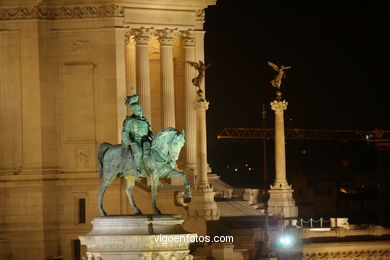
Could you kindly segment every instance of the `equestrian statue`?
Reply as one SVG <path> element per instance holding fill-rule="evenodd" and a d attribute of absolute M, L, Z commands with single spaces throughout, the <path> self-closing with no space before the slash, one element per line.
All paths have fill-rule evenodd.
<path fill-rule="evenodd" d="M 157 188 L 160 178 L 172 178 L 179 177 L 183 180 L 185 187 L 185 197 L 191 197 L 191 192 L 190 185 L 185 175 L 181 172 L 175 169 L 175 163 L 179 156 L 180 151 L 184 144 L 184 130 L 180 132 L 173 128 L 167 128 L 163 129 L 155 136 L 146 117 L 143 116 L 141 104 L 137 103 L 138 97 L 133 88 L 134 96 L 126 96 L 125 104 L 131 107 L 133 114 L 126 117 L 123 124 L 121 144 L 113 145 L 106 142 L 100 145 L 98 151 L 98 162 L 99 172 L 102 183 L 99 189 L 99 193 L 98 208 L 101 215 L 106 217 L 107 213 L 103 208 L 103 197 L 107 188 L 112 182 L 117 177 L 126 179 L 126 192 L 132 209 L 138 214 L 142 214 L 141 210 L 137 207 L 132 197 L 132 190 L 137 179 L 141 177 L 150 177 L 152 182 L 151 190 L 152 194 L 152 206 L 154 214 L 162 214 L 156 205 L 156 200 Z"/>

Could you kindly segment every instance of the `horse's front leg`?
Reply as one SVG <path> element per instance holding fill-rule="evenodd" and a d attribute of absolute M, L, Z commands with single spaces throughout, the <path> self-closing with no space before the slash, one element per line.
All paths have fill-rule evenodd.
<path fill-rule="evenodd" d="M 133 199 L 132 194 L 132 190 L 135 184 L 136 177 L 134 176 L 127 176 L 123 177 L 126 179 L 126 193 L 128 197 L 131 207 L 135 212 L 137 214 L 142 214 L 141 210 L 137 207 Z"/>
<path fill-rule="evenodd" d="M 151 188 L 152 194 L 152 208 L 154 212 L 154 214 L 161 214 L 160 210 L 157 208 L 156 203 L 157 187 L 159 182 L 159 178 L 157 177 L 152 177 L 152 184 Z"/>
<path fill-rule="evenodd" d="M 107 214 L 103 208 L 103 196 L 105 192 L 106 188 L 107 190 L 108 184 L 107 186 L 104 182 L 100 187 L 99 189 L 98 206 L 99 211 L 101 216 L 106 216 Z"/>
<path fill-rule="evenodd" d="M 186 189 L 185 192 L 184 197 L 189 198 L 191 198 L 192 197 L 191 188 L 189 183 L 187 179 L 185 174 L 181 172 L 174 169 L 165 177 L 170 178 L 180 177 L 182 179 Z"/>

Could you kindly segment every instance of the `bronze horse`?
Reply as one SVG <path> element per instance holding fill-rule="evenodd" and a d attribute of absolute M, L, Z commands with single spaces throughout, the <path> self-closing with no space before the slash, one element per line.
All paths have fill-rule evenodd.
<path fill-rule="evenodd" d="M 156 137 L 152 140 L 150 151 L 144 153 L 143 160 L 140 169 L 141 173 L 137 171 L 134 157 L 129 153 L 130 156 L 123 156 L 122 145 L 112 145 L 106 142 L 101 144 L 98 151 L 98 162 L 100 177 L 103 181 L 99 190 L 98 210 L 102 216 L 108 215 L 103 208 L 103 197 L 107 188 L 117 176 L 126 179 L 126 192 L 131 206 L 136 214 L 142 214 L 141 210 L 137 207 L 132 197 L 132 190 L 135 184 L 136 179 L 140 177 L 150 177 L 152 181 L 151 192 L 152 190 L 152 207 L 155 214 L 162 214 L 156 205 L 156 199 L 157 187 L 160 178 L 168 178 L 181 177 L 186 187 L 185 193 L 185 197 L 191 197 L 191 192 L 190 185 L 185 175 L 181 172 L 174 169 L 175 163 L 179 156 L 180 151 L 184 144 L 184 130 L 180 134 L 175 128 L 165 128 L 158 133 Z"/>

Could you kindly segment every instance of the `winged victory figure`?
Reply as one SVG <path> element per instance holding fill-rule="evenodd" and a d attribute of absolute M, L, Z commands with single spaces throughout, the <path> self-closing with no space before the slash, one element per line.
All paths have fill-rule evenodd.
<path fill-rule="evenodd" d="M 211 64 L 206 65 L 201 61 L 197 62 L 187 61 L 188 65 L 189 64 L 197 70 L 198 74 L 195 78 L 192 79 L 192 83 L 200 89 L 200 86 L 204 78 L 205 72 L 205 71 Z"/>
<path fill-rule="evenodd" d="M 287 66 L 281 65 L 280 69 L 276 64 L 275 64 L 269 61 L 268 60 L 268 65 L 272 67 L 274 70 L 278 72 L 278 73 L 271 81 L 272 86 L 278 89 L 280 89 L 281 85 L 282 79 L 286 78 L 286 76 L 284 70 L 291 69 L 291 66 Z"/>

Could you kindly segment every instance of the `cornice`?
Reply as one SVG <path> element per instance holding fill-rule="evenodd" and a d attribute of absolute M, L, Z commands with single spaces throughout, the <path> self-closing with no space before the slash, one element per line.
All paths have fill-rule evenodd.
<path fill-rule="evenodd" d="M 93 18 L 116 17 L 124 17 L 124 7 L 114 4 L 109 5 L 99 5 L 77 6 L 65 6 L 49 7 L 44 5 L 40 5 L 27 7 L 6 7 L 0 8 L 0 20 L 32 19 L 45 19 L 49 20 L 62 19 L 72 19 Z"/>
<path fill-rule="evenodd" d="M 384 259 L 390 256 L 390 250 L 383 248 L 385 249 L 371 250 L 361 250 L 339 251 L 335 251 L 312 253 L 304 253 L 302 257 L 302 259 L 307 260 L 312 260 L 310 259 L 316 260 L 321 259 L 325 260 L 338 259 L 373 259 Z"/>
<path fill-rule="evenodd" d="M 117 4 L 123 5 L 132 8 L 132 7 L 137 8 L 149 8 L 178 9 L 176 10 L 184 9 L 188 10 L 189 9 L 203 9 L 216 4 L 217 0 L 112 0 Z"/>
<path fill-rule="evenodd" d="M 124 17 L 124 8 L 138 8 L 153 9 L 158 8 L 176 10 L 192 10 L 196 11 L 196 18 L 198 22 L 203 23 L 204 19 L 204 9 L 212 5 L 216 5 L 216 0 L 173 0 L 169 1 L 163 0 L 145 0 L 141 1 L 137 0 L 115 0 L 113 1 L 107 1 L 104 3 L 90 3 L 82 5 L 77 5 L 77 1 L 71 1 L 67 3 L 49 4 L 44 2 L 37 5 L 11 6 L 0 5 L 0 20 L 31 19 L 46 19 L 50 20 L 61 19 L 99 18 L 106 17 Z"/>

